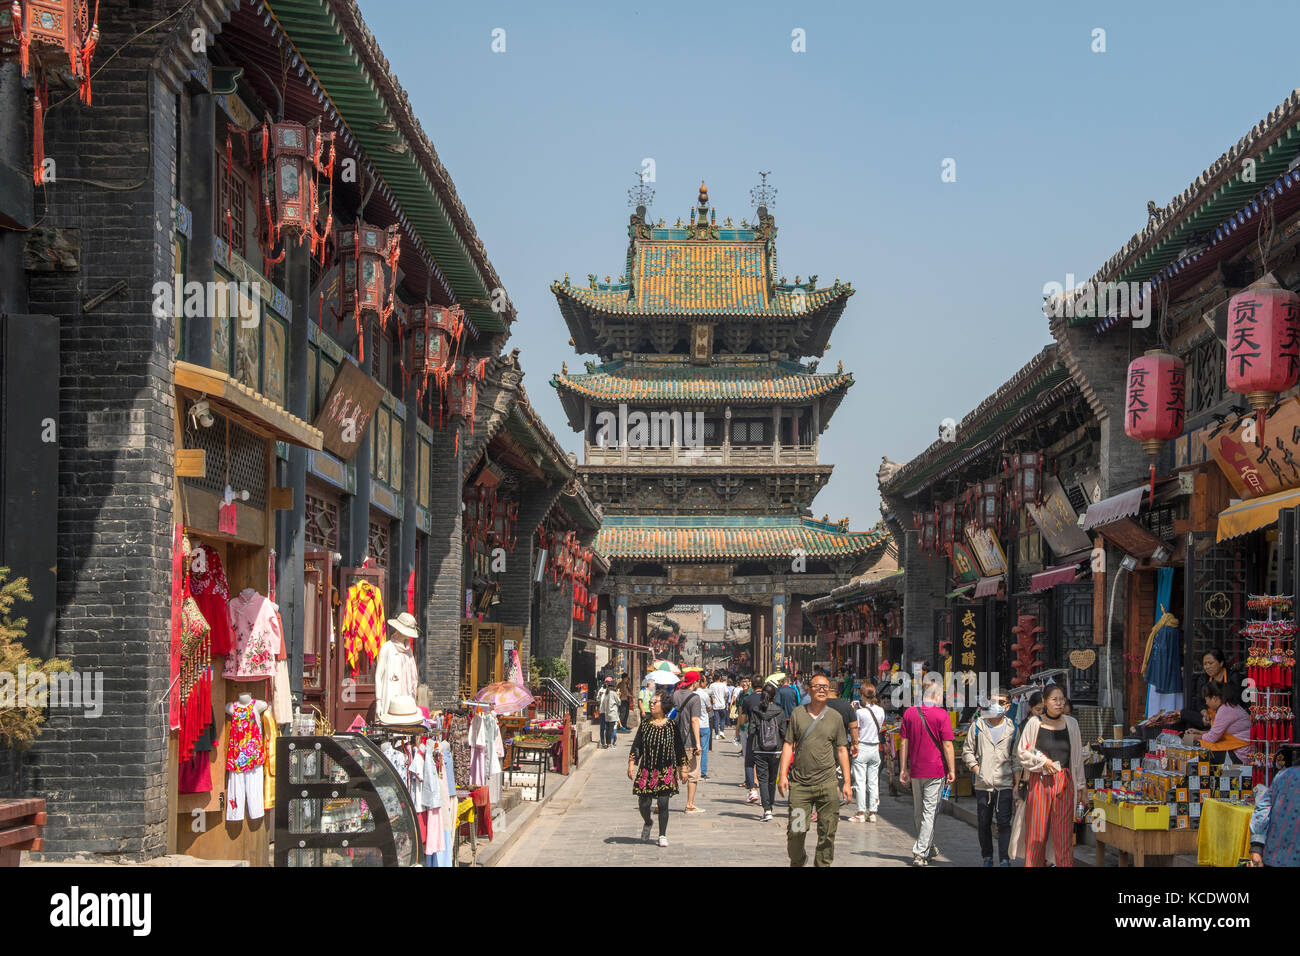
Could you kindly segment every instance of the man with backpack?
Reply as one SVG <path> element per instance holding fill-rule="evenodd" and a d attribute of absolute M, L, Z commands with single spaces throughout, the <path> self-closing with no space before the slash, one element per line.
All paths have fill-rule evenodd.
<path fill-rule="evenodd" d="M 772 820 L 776 784 L 785 734 L 785 714 L 775 701 L 778 686 L 770 683 L 764 686 L 761 695 L 752 695 L 746 702 L 748 706 L 743 716 L 748 742 L 747 762 L 751 760 L 757 786 L 751 791 L 748 803 L 762 802 L 762 821 Z"/>
<path fill-rule="evenodd" d="M 912 866 L 924 866 L 939 853 L 933 842 L 934 823 L 943 786 L 955 782 L 955 761 L 952 725 L 947 711 L 943 706 L 943 684 L 938 681 L 928 681 L 924 683 L 922 704 L 905 710 L 900 729 L 901 744 L 899 783 L 905 787 L 911 785 L 914 801 L 914 820 L 918 835 L 913 847 Z"/>
<path fill-rule="evenodd" d="M 819 867 L 829 866 L 833 863 L 835 837 L 841 800 L 852 801 L 847 732 L 844 722 L 828 705 L 831 692 L 830 680 L 823 674 L 817 674 L 810 683 L 811 700 L 807 705 L 797 708 L 787 726 L 778 775 L 778 792 L 789 795 L 790 814 L 787 830 L 787 849 L 792 867 L 802 867 L 806 862 L 806 835 L 815 813 L 818 836 L 814 864 Z M 842 784 L 836 778 L 837 765 L 843 777 Z"/>

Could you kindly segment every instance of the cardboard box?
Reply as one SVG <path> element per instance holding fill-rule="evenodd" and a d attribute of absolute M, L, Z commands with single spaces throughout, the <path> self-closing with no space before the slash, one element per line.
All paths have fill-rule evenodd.
<path fill-rule="evenodd" d="M 1189 789 L 1186 787 L 1180 787 L 1175 790 L 1176 795 L 1175 802 L 1181 804 L 1189 803 Z"/>
<path fill-rule="evenodd" d="M 1191 828 L 1190 816 L 1185 814 L 1180 814 L 1176 816 L 1174 826 L 1175 829 L 1187 829 Z"/>
<path fill-rule="evenodd" d="M 1190 790 L 1195 790 L 1200 789 L 1202 785 L 1200 776 L 1195 774 L 1190 774 L 1187 779 L 1187 785 Z"/>
<path fill-rule="evenodd" d="M 1202 776 L 1209 775 L 1211 768 L 1211 764 L 1207 761 L 1198 761 L 1198 768 L 1197 773 Z"/>

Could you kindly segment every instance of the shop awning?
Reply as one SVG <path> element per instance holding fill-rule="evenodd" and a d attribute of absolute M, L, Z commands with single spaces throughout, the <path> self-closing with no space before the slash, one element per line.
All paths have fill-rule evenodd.
<path fill-rule="evenodd" d="M 1141 511 L 1143 495 L 1148 492 L 1149 486 L 1144 485 L 1111 497 L 1091 505 L 1086 513 L 1082 527 L 1084 531 L 1122 519 L 1136 516 Z"/>
<path fill-rule="evenodd" d="M 1217 541 L 1222 541 L 1266 527 L 1276 522 L 1280 511 L 1285 508 L 1300 506 L 1300 489 L 1294 489 L 1244 501 L 1233 505 L 1221 512 L 1218 519 Z"/>
<path fill-rule="evenodd" d="M 254 428 L 263 432 L 278 440 L 318 451 L 323 449 L 323 433 L 312 425 L 291 414 L 253 390 L 235 380 L 226 373 L 178 360 L 175 364 L 174 385 L 206 396 L 210 404 L 219 410 L 231 412 Z"/>
<path fill-rule="evenodd" d="M 947 599 L 964 596 L 973 589 L 977 585 L 974 583 L 970 583 L 957 588 L 944 596 Z"/>
<path fill-rule="evenodd" d="M 1071 563 L 1070 565 L 1054 566 L 1032 576 L 1031 581 L 1030 593 L 1047 590 L 1059 583 L 1074 582 L 1077 571 L 1077 565 Z"/>
<path fill-rule="evenodd" d="M 1003 579 L 1003 575 L 996 575 L 991 577 L 981 577 L 975 588 L 973 597 L 977 599 L 996 595 L 999 585 Z"/>

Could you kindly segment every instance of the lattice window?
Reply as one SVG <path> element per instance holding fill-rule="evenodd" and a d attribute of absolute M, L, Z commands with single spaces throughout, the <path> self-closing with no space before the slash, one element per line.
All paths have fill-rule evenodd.
<path fill-rule="evenodd" d="M 1186 365 L 1187 401 L 1186 417 L 1190 420 L 1215 409 L 1228 395 L 1226 389 L 1225 352 L 1216 338 L 1210 337 L 1191 349 L 1184 359 Z"/>
<path fill-rule="evenodd" d="M 246 215 L 247 185 L 237 169 L 232 168 L 228 173 L 225 153 L 218 150 L 216 162 L 217 188 L 214 192 L 215 208 L 214 222 L 218 236 L 230 240 L 235 253 L 246 257 Z M 231 219 L 228 233 L 226 214 L 228 208 Z"/>
<path fill-rule="evenodd" d="M 387 569 L 390 565 L 389 559 L 390 533 L 389 523 L 385 521 L 376 522 L 372 520 L 369 524 L 368 535 L 367 554 L 371 557 L 374 564 L 380 568 Z"/>
<path fill-rule="evenodd" d="M 339 546 L 340 509 L 336 503 L 307 494 L 305 498 L 305 539 L 308 544 L 320 549 L 332 552 L 337 551 Z"/>
<path fill-rule="evenodd" d="M 266 505 L 267 483 L 267 444 L 265 439 L 213 411 L 215 421 L 211 427 L 194 427 L 189 423 L 188 409 L 192 402 L 186 404 L 185 447 L 203 449 L 206 453 L 206 472 L 203 478 L 185 478 L 187 486 L 223 496 L 227 482 L 236 494 L 245 489 L 251 494 L 248 500 L 239 502 L 240 508 L 264 509 Z M 227 424 L 229 428 L 229 455 L 226 446 Z"/>

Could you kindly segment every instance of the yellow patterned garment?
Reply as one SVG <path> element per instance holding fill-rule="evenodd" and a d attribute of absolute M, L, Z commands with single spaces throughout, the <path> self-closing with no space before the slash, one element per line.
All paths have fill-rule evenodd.
<path fill-rule="evenodd" d="M 274 808 L 276 741 L 279 731 L 270 707 L 262 714 L 262 724 L 265 752 L 266 756 L 264 774 L 264 796 L 263 800 L 264 808 L 268 810 Z"/>
<path fill-rule="evenodd" d="M 385 617 L 382 593 L 367 581 L 360 581 L 351 587 L 348 594 L 342 630 L 348 665 L 355 674 L 359 669 L 360 654 L 363 649 L 372 662 L 377 656 L 382 642 Z"/>
<path fill-rule="evenodd" d="M 1200 866 L 1236 867 L 1240 858 L 1248 858 L 1250 854 L 1250 822 L 1253 809 L 1248 806 L 1231 804 L 1209 798 L 1202 804 L 1201 819 L 1199 828 L 1197 861 Z"/>

